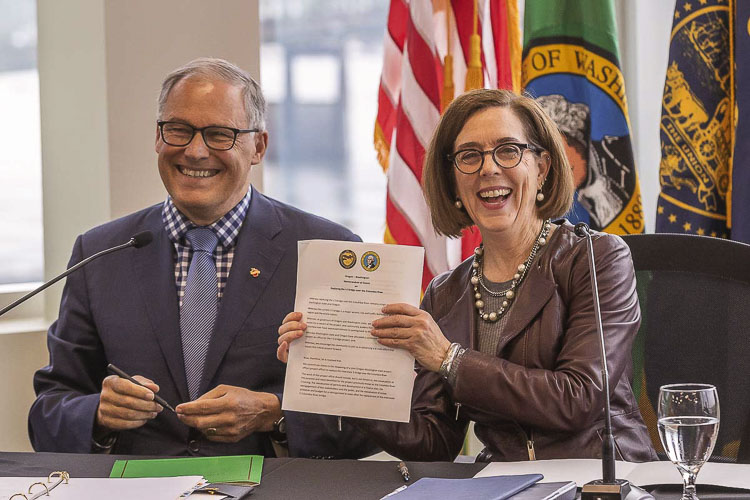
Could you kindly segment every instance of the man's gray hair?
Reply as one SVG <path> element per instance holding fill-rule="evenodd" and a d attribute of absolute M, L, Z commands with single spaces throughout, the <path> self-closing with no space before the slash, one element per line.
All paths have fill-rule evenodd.
<path fill-rule="evenodd" d="M 538 97 L 536 100 L 546 113 L 556 124 L 562 134 L 569 138 L 577 141 L 581 146 L 585 148 L 588 141 L 589 117 L 590 113 L 589 108 L 585 103 L 573 103 L 565 99 L 563 95 L 555 94 Z"/>
<path fill-rule="evenodd" d="M 265 121 L 266 103 L 259 85 L 248 73 L 232 63 L 218 58 L 198 58 L 171 72 L 163 81 L 158 101 L 158 113 L 161 118 L 168 97 L 171 91 L 176 84 L 185 79 L 194 77 L 210 79 L 220 79 L 241 88 L 248 122 L 248 128 L 257 128 L 265 131 Z"/>

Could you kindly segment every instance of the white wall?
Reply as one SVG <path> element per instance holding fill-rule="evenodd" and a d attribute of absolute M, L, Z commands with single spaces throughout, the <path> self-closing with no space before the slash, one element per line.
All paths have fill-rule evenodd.
<path fill-rule="evenodd" d="M 49 278 L 65 269 L 76 236 L 90 227 L 163 200 L 166 194 L 158 177 L 154 151 L 156 100 L 161 80 L 168 72 L 196 57 L 215 56 L 232 60 L 259 79 L 259 25 L 257 0 L 223 0 L 215 3 L 202 0 L 38 0 L 38 60 L 40 83 L 44 210 L 45 276 Z M 39 319 L 29 322 L 0 322 L 0 397 L 3 403 L 0 412 L 0 450 L 13 451 L 30 450 L 27 434 L 26 416 L 33 399 L 32 372 L 47 363 L 45 336 Z M 62 283 L 44 292 L 48 322 L 56 317 Z"/>
<path fill-rule="evenodd" d="M 628 97 L 635 159 L 639 175 L 647 232 L 654 232 L 657 200 L 660 189 L 658 172 L 661 154 L 659 130 L 662 96 L 667 67 L 669 38 L 674 10 L 675 0 L 616 0 L 616 14 L 618 19 L 622 70 L 626 81 L 626 92 Z"/>

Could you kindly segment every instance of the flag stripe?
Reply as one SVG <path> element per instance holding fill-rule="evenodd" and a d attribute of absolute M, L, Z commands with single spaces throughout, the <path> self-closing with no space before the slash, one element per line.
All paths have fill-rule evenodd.
<path fill-rule="evenodd" d="M 393 204 L 387 199 L 386 210 L 389 222 L 387 227 L 387 231 L 396 243 L 404 245 L 421 246 L 421 243 L 409 224 L 403 216 Z M 423 270 L 422 289 L 424 290 L 435 275 L 429 268 L 427 259 L 425 259 Z"/>
<path fill-rule="evenodd" d="M 403 52 L 403 46 L 406 39 L 406 33 L 409 16 L 409 8 L 405 0 L 392 0 L 390 6 L 387 27 L 388 33 L 398 47 L 400 52 Z"/>
<path fill-rule="evenodd" d="M 403 55 L 401 50 L 391 38 L 387 34 L 384 38 L 384 62 L 381 77 L 381 87 L 388 95 L 391 102 L 394 103 L 394 108 L 401 90 L 401 84 L 402 78 L 401 67 Z"/>
<path fill-rule="evenodd" d="M 435 67 L 433 62 L 435 53 L 433 47 L 426 41 L 419 29 L 418 22 L 424 22 L 423 18 L 424 14 L 418 7 L 411 7 L 413 25 L 408 30 L 406 49 L 408 53 L 408 60 L 404 60 L 404 65 L 409 64 L 414 79 L 421 88 L 422 91 L 438 110 L 440 106 L 440 90 L 437 83 Z M 411 5 L 430 6 L 425 2 L 415 2 Z"/>
<path fill-rule="evenodd" d="M 391 159 L 391 164 L 387 174 L 388 178 L 388 193 L 390 201 L 399 208 L 402 215 L 406 218 L 424 246 L 430 269 L 436 274 L 444 270 L 449 269 L 447 260 L 446 249 L 444 242 L 445 238 L 437 235 L 434 230 L 431 221 L 431 216 L 423 195 L 420 184 L 411 171 L 398 154 L 394 154 Z"/>
<path fill-rule="evenodd" d="M 439 110 L 439 101 L 436 103 L 432 102 L 415 80 L 411 68 L 411 62 L 405 57 L 403 67 L 404 71 L 401 106 L 408 118 L 420 143 L 425 147 L 429 143 L 434 129 L 439 120 L 440 115 Z"/>
<path fill-rule="evenodd" d="M 473 1 L 459 0 L 452 0 L 457 30 L 459 34 L 459 38 L 461 42 L 462 52 L 467 65 L 470 59 L 470 37 L 473 32 Z M 480 37 L 481 35 L 481 28 L 480 31 Z"/>
<path fill-rule="evenodd" d="M 396 120 L 396 106 L 392 104 L 387 93 L 381 86 L 378 93 L 378 113 L 377 120 L 380 125 L 389 146 Z"/>
<path fill-rule="evenodd" d="M 493 20 L 492 24 L 494 49 L 496 56 L 499 60 L 505 61 L 509 64 L 498 65 L 496 72 L 497 88 L 513 89 L 512 67 L 510 63 L 512 62 L 509 44 L 506 41 L 508 36 L 504 36 L 503 27 L 507 27 L 512 20 L 509 19 L 506 6 L 508 0 L 502 0 L 498 2 L 491 2 L 491 12 Z"/>
<path fill-rule="evenodd" d="M 396 150 L 399 156 L 411 171 L 418 183 L 421 184 L 422 176 L 422 167 L 425 150 L 414 133 L 410 122 L 403 113 L 400 113 L 397 123 L 398 131 L 398 135 L 396 139 Z"/>
<path fill-rule="evenodd" d="M 484 79 L 486 88 L 498 88 L 498 66 L 496 62 L 496 54 L 493 27 L 492 17 L 490 12 L 491 6 L 497 3 L 497 1 L 488 1 L 482 3 L 482 21 L 481 25 L 482 47 L 482 61 L 485 75 Z"/>
<path fill-rule="evenodd" d="M 451 23 L 451 46 L 453 61 L 453 80 L 455 87 L 455 97 L 463 93 L 465 86 L 465 81 L 467 69 L 467 61 L 464 54 L 463 47 L 460 39 L 460 35 L 454 18 L 454 22 Z"/>

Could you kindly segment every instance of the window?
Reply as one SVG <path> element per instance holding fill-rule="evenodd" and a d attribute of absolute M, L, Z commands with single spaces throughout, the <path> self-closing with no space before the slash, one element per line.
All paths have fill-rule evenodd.
<path fill-rule="evenodd" d="M 378 163 L 373 145 L 373 130 L 377 108 L 377 94 L 383 57 L 382 50 L 388 3 L 381 1 L 292 0 L 286 1 L 262 0 L 260 6 L 261 34 L 261 84 L 268 102 L 267 125 L 270 137 L 269 148 L 264 161 L 264 191 L 272 197 L 344 225 L 368 241 L 382 241 L 385 224 L 385 176 Z"/>
<path fill-rule="evenodd" d="M 0 108 L 2 115 L 0 122 L 0 149 L 3 153 L 0 157 L 0 236 L 0 285 L 25 282 L 40 281 L 43 275 L 41 157 L 39 109 L 39 85 L 36 59 L 37 29 L 35 0 L 0 0 L 0 67 Z"/>

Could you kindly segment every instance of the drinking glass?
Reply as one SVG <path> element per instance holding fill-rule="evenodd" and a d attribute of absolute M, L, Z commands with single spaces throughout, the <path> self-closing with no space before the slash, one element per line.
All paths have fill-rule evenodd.
<path fill-rule="evenodd" d="M 718 395 L 715 386 L 707 384 L 671 384 L 660 387 L 658 410 L 658 429 L 662 444 L 669 458 L 677 467 L 683 478 L 683 500 L 698 500 L 695 491 L 695 481 L 700 468 L 710 456 L 715 444 L 718 433 L 720 416 Z"/>

